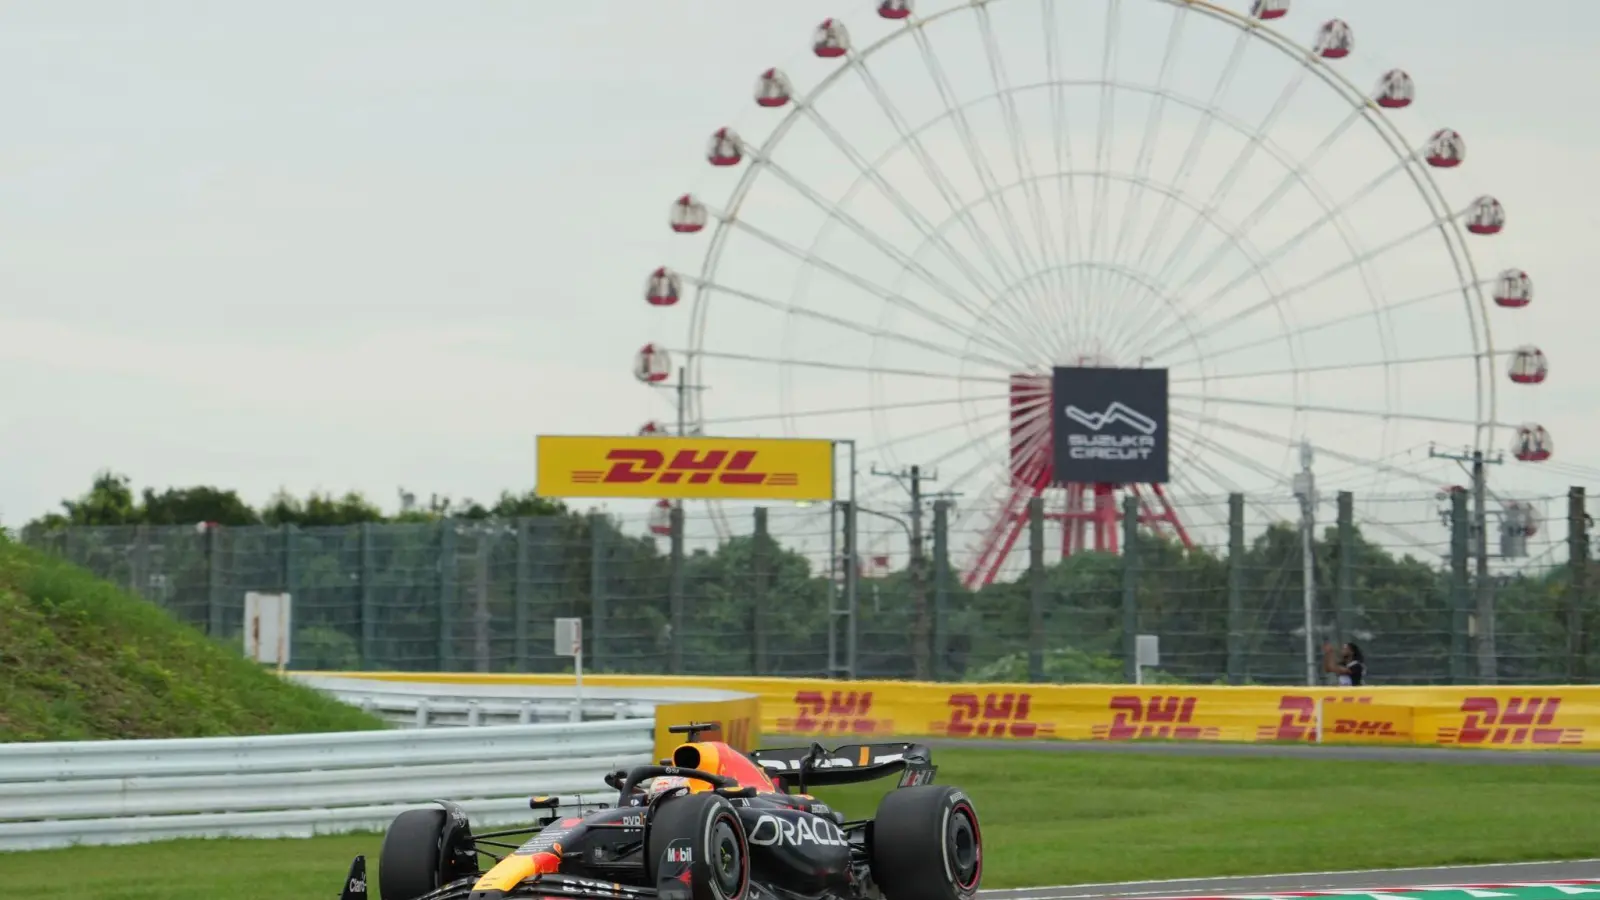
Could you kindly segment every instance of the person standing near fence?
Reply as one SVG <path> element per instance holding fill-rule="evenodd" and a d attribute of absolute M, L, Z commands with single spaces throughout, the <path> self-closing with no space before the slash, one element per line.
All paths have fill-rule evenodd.
<path fill-rule="evenodd" d="M 1363 653 L 1357 644 L 1348 641 L 1342 647 L 1337 662 L 1333 645 L 1324 643 L 1324 671 L 1338 676 L 1340 687 L 1358 687 L 1363 685 L 1366 669 Z"/>

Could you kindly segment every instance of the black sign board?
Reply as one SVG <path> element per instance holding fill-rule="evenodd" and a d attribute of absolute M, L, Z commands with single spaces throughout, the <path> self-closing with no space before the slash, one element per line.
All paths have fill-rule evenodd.
<path fill-rule="evenodd" d="M 1054 476 L 1057 483 L 1165 483 L 1169 480 L 1168 395 L 1167 369 L 1058 367 L 1052 371 L 1052 420 Z"/>

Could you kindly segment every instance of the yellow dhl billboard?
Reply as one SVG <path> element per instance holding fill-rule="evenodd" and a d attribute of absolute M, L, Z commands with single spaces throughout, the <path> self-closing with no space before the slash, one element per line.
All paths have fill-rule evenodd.
<path fill-rule="evenodd" d="M 540 436 L 537 440 L 537 494 L 546 497 L 681 499 L 827 500 L 834 496 L 834 452 L 831 440 L 633 436 Z"/>

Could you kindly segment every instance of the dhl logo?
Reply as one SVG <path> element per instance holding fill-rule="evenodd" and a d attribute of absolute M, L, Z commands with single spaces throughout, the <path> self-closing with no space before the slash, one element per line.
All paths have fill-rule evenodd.
<path fill-rule="evenodd" d="M 1049 736 L 1055 733 L 1054 723 L 1037 723 L 1030 720 L 1031 694 L 989 693 L 982 696 L 972 693 L 957 693 L 949 696 L 947 704 L 951 711 L 949 719 L 944 722 L 930 723 L 933 733 L 956 737 L 1012 737 L 1026 739 Z"/>
<path fill-rule="evenodd" d="M 772 473 L 751 469 L 760 452 L 753 450 L 704 450 L 687 449 L 676 451 L 669 462 L 664 452 L 658 450 L 618 448 L 609 451 L 605 458 L 612 465 L 606 470 L 573 470 L 572 481 L 582 484 L 707 484 L 713 481 L 725 485 L 791 487 L 798 484 L 798 472 Z"/>
<path fill-rule="evenodd" d="M 1315 727 L 1317 711 L 1317 698 L 1307 695 L 1285 695 L 1280 698 L 1278 709 L 1281 714 L 1278 724 L 1258 727 L 1256 740 L 1264 742 L 1314 742 L 1316 738 Z M 1372 704 L 1372 697 L 1344 695 L 1332 700 L 1337 703 Z M 1335 720 L 1334 731 L 1338 730 L 1339 722 L 1357 722 L 1357 720 Z M 1395 734 L 1391 731 L 1368 732 L 1358 731 L 1353 733 Z"/>
<path fill-rule="evenodd" d="M 1404 737 L 1394 728 L 1394 723 L 1386 720 L 1376 721 L 1349 719 L 1338 719 L 1333 722 L 1332 732 L 1338 734 L 1349 734 L 1369 736 L 1392 737 Z"/>
<path fill-rule="evenodd" d="M 1465 714 L 1461 727 L 1443 727 L 1439 729 L 1437 741 L 1441 744 L 1474 745 L 1490 744 L 1499 745 L 1577 745 L 1583 742 L 1583 728 L 1551 727 L 1562 703 L 1561 697 L 1508 697 L 1504 709 L 1494 697 L 1467 697 L 1458 710 Z"/>
<path fill-rule="evenodd" d="M 1213 726 L 1198 726 L 1191 724 L 1198 701 L 1196 696 L 1187 697 L 1154 695 L 1148 698 L 1133 696 L 1113 696 L 1107 708 L 1115 714 L 1110 724 L 1095 725 L 1091 729 L 1091 739 L 1118 741 L 1141 739 L 1220 740 L 1220 728 Z"/>
<path fill-rule="evenodd" d="M 791 734 L 849 734 L 864 735 L 893 733 L 893 721 L 871 718 L 873 692 L 833 691 L 828 696 L 819 691 L 797 691 L 794 697 L 797 715 L 793 717 L 779 717 L 777 724 L 778 731 Z"/>

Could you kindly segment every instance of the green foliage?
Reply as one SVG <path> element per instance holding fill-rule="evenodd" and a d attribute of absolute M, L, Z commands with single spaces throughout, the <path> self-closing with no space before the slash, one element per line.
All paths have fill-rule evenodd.
<path fill-rule="evenodd" d="M 25 529 L 23 537 L 138 593 L 223 641 L 237 641 L 247 591 L 288 591 L 294 598 L 296 668 L 569 672 L 570 661 L 551 652 L 551 619 L 570 615 L 585 619 L 586 665 L 593 671 L 651 674 L 677 669 L 687 674 L 826 676 L 830 658 L 830 595 L 837 589 L 814 562 L 766 535 L 735 536 L 713 551 L 692 551 L 676 573 L 664 540 L 629 532 L 614 518 L 574 512 L 537 494 L 504 492 L 491 504 L 436 496 L 389 516 L 360 494 L 277 495 L 258 511 L 220 487 L 189 487 L 135 493 L 125 476 L 101 472 L 83 495 Z M 920 592 L 906 570 L 860 582 L 856 660 L 861 678 L 1026 679 L 1029 650 L 1042 654 L 1045 680 L 1068 682 L 1121 681 L 1126 588 L 1131 586 L 1136 629 L 1160 636 L 1162 665 L 1145 673 L 1152 681 L 1294 683 L 1304 678 L 1301 549 L 1296 527 L 1276 522 L 1253 536 L 1238 559 L 1144 534 L 1134 544 L 1132 581 L 1124 581 L 1128 555 L 1080 553 L 1048 566 L 1036 583 L 1031 573 L 969 591 L 947 569 L 942 581 L 931 571 Z M 1450 678 L 1454 603 L 1471 603 L 1436 559 L 1395 556 L 1357 530 L 1346 547 L 1331 527 L 1312 546 L 1321 617 L 1317 639 L 1360 641 L 1376 683 L 1438 683 Z M 1579 680 L 1600 669 L 1600 650 L 1581 639 L 1600 624 L 1558 570 L 1497 587 L 1501 678 L 1525 683 Z M 1343 565 L 1351 583 L 1337 634 L 1332 612 Z M 672 630 L 674 584 L 682 585 L 680 631 Z M 831 641 L 840 660 L 850 652 L 840 628 Z M 221 529 L 196 530 L 196 522 L 222 522 Z"/>
<path fill-rule="evenodd" d="M 373 730 L 383 725 L 356 709 L 303 686 L 284 681 L 229 647 L 222 647 L 158 609 L 65 562 L 0 538 L 0 742 Z"/>

